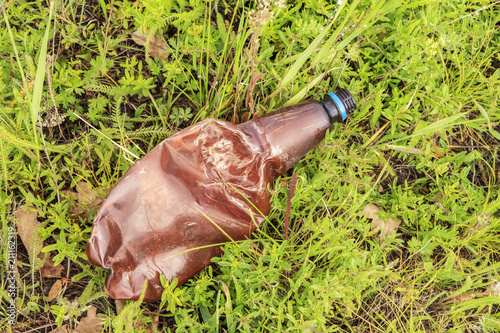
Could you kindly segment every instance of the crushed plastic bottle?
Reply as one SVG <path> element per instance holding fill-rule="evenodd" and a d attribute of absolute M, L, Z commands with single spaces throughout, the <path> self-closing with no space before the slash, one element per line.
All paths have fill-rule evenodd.
<path fill-rule="evenodd" d="M 221 244 L 244 239 L 260 225 L 270 211 L 270 194 L 267 186 L 276 177 L 284 173 L 325 137 L 326 132 L 334 123 L 344 120 L 356 107 L 353 97 L 347 90 L 341 89 L 334 94 L 330 93 L 321 101 L 310 101 L 296 106 L 288 107 L 238 125 L 219 120 L 209 119 L 193 125 L 166 139 L 131 167 L 111 191 L 96 216 L 86 252 L 91 264 L 112 270 L 105 283 L 106 292 L 114 299 L 136 300 L 141 296 L 144 280 L 148 281 L 144 301 L 160 301 L 163 290 L 159 275 L 164 275 L 168 281 L 178 278 L 178 286 L 211 263 L 211 258 L 222 254 Z"/>

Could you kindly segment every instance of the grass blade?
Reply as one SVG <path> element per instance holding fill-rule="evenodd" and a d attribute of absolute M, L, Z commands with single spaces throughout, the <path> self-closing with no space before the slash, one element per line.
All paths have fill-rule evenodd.
<path fill-rule="evenodd" d="M 52 17 L 54 2 L 51 2 L 49 10 L 49 17 L 46 24 L 46 28 L 43 40 L 41 45 L 39 57 L 37 65 L 37 69 L 35 81 L 33 89 L 33 95 L 31 103 L 31 118 L 33 127 L 33 131 L 35 138 L 35 143 L 38 147 L 38 137 L 36 129 L 36 124 L 40 110 L 40 104 L 43 91 L 43 87 L 45 76 L 45 72 L 47 56 L 48 38 L 49 38 L 50 24 Z"/>
<path fill-rule="evenodd" d="M 300 55 L 295 62 L 290 68 L 285 75 L 280 85 L 281 88 L 284 87 L 292 81 L 296 76 L 299 71 L 303 65 L 311 55 L 316 49 L 320 42 L 322 41 L 326 34 L 332 26 L 335 20 L 331 20 L 333 21 L 326 27 L 323 30 L 305 50 Z"/>
<path fill-rule="evenodd" d="M 473 101 L 476 106 L 479 110 L 482 116 L 486 119 L 489 131 L 490 134 L 498 140 L 500 140 L 500 133 L 499 133 L 493 129 L 489 116 L 485 109 L 474 99 L 472 98 Z"/>
<path fill-rule="evenodd" d="M 296 104 L 302 100 L 303 98 L 307 93 L 309 91 L 315 87 L 324 77 L 326 73 L 326 72 L 321 74 L 314 79 L 309 83 L 294 96 L 288 101 L 284 104 L 284 107 L 290 106 Z"/>
<path fill-rule="evenodd" d="M 464 113 L 460 113 L 455 115 L 442 119 L 416 131 L 413 134 L 413 136 L 421 135 L 425 134 L 434 133 L 439 131 L 444 130 L 452 126 L 456 125 L 456 120 L 461 118 L 466 114 Z"/>

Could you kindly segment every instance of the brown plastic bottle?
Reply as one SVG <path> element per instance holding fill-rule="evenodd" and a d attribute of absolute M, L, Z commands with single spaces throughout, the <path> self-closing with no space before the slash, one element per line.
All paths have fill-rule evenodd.
<path fill-rule="evenodd" d="M 166 139 L 131 167 L 111 191 L 96 216 L 86 252 L 91 264 L 112 270 L 105 283 L 106 292 L 114 299 L 137 300 L 142 292 L 144 281 L 148 281 L 144 301 L 156 301 L 161 299 L 163 288 L 160 282 L 160 275 L 164 275 L 169 281 L 177 277 L 179 286 L 210 263 L 211 258 L 222 254 L 221 243 L 244 239 L 264 221 L 264 216 L 270 212 L 270 195 L 267 185 L 276 177 L 284 173 L 325 137 L 326 132 L 334 122 L 341 121 L 357 107 L 348 90 L 342 89 L 328 95 L 320 102 L 312 101 L 279 110 L 268 115 L 251 120 L 237 126 L 224 121 L 209 119 L 193 125 Z"/>

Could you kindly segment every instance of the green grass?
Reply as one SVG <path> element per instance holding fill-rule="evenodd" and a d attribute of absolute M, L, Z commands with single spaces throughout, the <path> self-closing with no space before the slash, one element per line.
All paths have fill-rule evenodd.
<path fill-rule="evenodd" d="M 0 216 L 2 223 L 0 332 L 49 331 L 63 325 L 73 329 L 86 318 L 89 307 L 94 306 L 107 331 L 306 332 L 340 331 L 373 332 L 492 332 L 500 330 L 500 294 L 491 287 L 500 287 L 500 205 L 499 188 L 500 106 L 500 1 L 450 1 L 356 0 L 352 1 L 296 0 L 279 9 L 275 2 L 259 15 L 256 3 L 241 0 L 111 1 L 19 1 L 7 2 L 0 29 L 0 201 Z M 359 105 L 345 124 L 337 124 L 322 143 L 273 184 L 272 212 L 262 227 L 246 241 L 225 245 L 225 255 L 180 287 L 168 282 L 162 303 L 145 304 L 138 302 L 117 303 L 103 294 L 106 271 L 89 265 L 84 250 L 100 201 L 135 161 L 172 133 L 209 116 L 236 122 L 308 99 L 317 99 L 339 87 L 349 88 Z M 22 206 L 38 211 L 39 233 L 46 248 L 38 260 L 17 237 L 16 318 L 14 326 L 8 321 L 9 227 L 16 227 L 15 211 Z M 362 211 L 367 204 L 376 205 L 401 224 L 395 234 L 382 240 Z M 159 36 L 166 42 L 164 58 L 154 57 L 154 49 L 133 43 L 130 35 L 139 28 L 148 42 Z M 299 180 L 291 202 L 289 239 L 285 238 L 283 229 L 289 193 L 286 184 L 295 172 Z M 48 255 L 64 268 L 59 278 L 41 277 L 40 269 Z M 50 287 L 65 277 L 61 294 L 49 300 Z M 55 127 L 42 126 L 47 118 L 60 119 Z"/>

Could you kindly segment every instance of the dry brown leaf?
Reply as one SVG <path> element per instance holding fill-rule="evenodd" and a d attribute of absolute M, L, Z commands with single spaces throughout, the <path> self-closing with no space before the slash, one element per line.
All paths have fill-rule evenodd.
<path fill-rule="evenodd" d="M 145 35 L 140 31 L 142 30 L 138 29 L 132 33 L 131 36 L 133 41 L 137 44 L 143 46 L 145 46 L 147 41 L 147 35 Z"/>
<path fill-rule="evenodd" d="M 150 333 L 158 332 L 159 316 L 158 316 L 148 311 L 144 313 L 145 316 L 152 317 L 152 320 L 153 319 L 151 323 L 145 323 L 139 320 L 138 321 L 134 326 L 134 327 L 137 332 L 141 332 Z"/>
<path fill-rule="evenodd" d="M 154 315 L 153 318 L 152 327 L 154 328 L 154 332 L 157 332 L 158 331 L 159 319 L 159 315 Z"/>
<path fill-rule="evenodd" d="M 380 240 L 382 241 L 387 238 L 391 235 L 397 232 L 400 223 L 399 219 L 396 223 L 392 218 L 386 217 L 387 213 L 385 212 L 377 206 L 372 204 L 367 204 L 363 210 L 362 215 L 369 219 L 372 219 L 372 223 L 371 230 L 379 229 L 380 234 L 379 235 Z"/>
<path fill-rule="evenodd" d="M 99 196 L 100 192 L 96 190 L 89 187 L 88 183 L 84 181 L 79 181 L 76 186 L 76 191 L 67 190 L 61 191 L 63 198 L 67 198 L 71 205 L 68 211 L 73 214 L 81 214 L 88 217 L 89 213 L 87 206 L 90 204 L 97 207 L 102 203 L 102 196 Z"/>
<path fill-rule="evenodd" d="M 92 305 L 87 311 L 87 316 L 81 319 L 78 325 L 73 332 L 76 333 L 101 333 L 103 330 L 103 324 L 101 318 L 97 317 L 96 312 L 96 308 Z"/>
<path fill-rule="evenodd" d="M 432 140 L 432 151 L 436 156 L 437 159 L 444 157 L 446 153 L 442 148 L 440 145 L 434 143 L 434 141 L 439 142 L 439 140 Z"/>
<path fill-rule="evenodd" d="M 393 150 L 408 153 L 413 154 L 424 155 L 425 153 L 424 151 L 420 149 L 403 146 L 395 145 L 387 145 L 386 147 Z"/>
<path fill-rule="evenodd" d="M 83 212 L 85 210 L 78 204 L 79 200 L 79 194 L 76 192 L 68 190 L 62 190 L 61 193 L 62 198 L 68 200 L 70 204 L 70 206 L 68 210 L 71 214 L 78 214 Z M 77 199 L 75 201 L 74 197 L 75 198 Z"/>
<path fill-rule="evenodd" d="M 433 151 L 436 156 L 438 159 L 441 158 L 447 154 L 442 150 L 435 148 L 434 147 Z"/>
<path fill-rule="evenodd" d="M 52 277 L 61 277 L 62 272 L 65 268 L 61 265 L 54 266 L 54 263 L 49 253 L 48 252 L 48 256 L 46 260 L 40 269 L 41 277 L 43 278 Z"/>
<path fill-rule="evenodd" d="M 43 247 L 43 243 L 41 237 L 37 235 L 37 228 L 41 226 L 41 222 L 38 222 L 37 217 L 38 213 L 34 211 L 32 206 L 24 206 L 26 207 L 21 207 L 14 212 L 14 214 L 18 222 L 17 226 L 20 237 L 29 254 L 29 259 L 32 264 L 34 263 L 34 259 L 40 254 Z"/>
<path fill-rule="evenodd" d="M 50 290 L 49 289 L 48 300 L 50 302 L 56 298 L 57 296 L 61 291 L 63 287 L 63 283 L 62 280 L 57 280 L 52 286 Z"/>
<path fill-rule="evenodd" d="M 30 261 L 33 265 L 33 258 L 36 257 L 44 261 L 44 255 L 41 251 L 44 245 L 40 236 L 37 236 L 36 229 L 42 225 L 37 219 L 37 212 L 33 211 L 33 206 L 27 206 L 29 207 L 19 208 L 14 214 L 18 222 L 18 232 L 24 245 L 28 251 Z M 44 263 L 40 269 L 41 277 L 60 277 L 63 269 L 62 265 L 55 266 L 49 254 Z"/>
<path fill-rule="evenodd" d="M 88 183 L 83 181 L 81 181 L 77 183 L 77 191 L 79 195 L 78 198 L 79 202 L 82 203 L 87 202 L 92 204 L 96 206 L 98 205 L 102 202 L 102 198 L 103 197 L 99 196 L 99 192 L 95 189 L 90 188 Z"/>
<path fill-rule="evenodd" d="M 70 332 L 69 328 L 67 324 L 63 325 L 49 332 L 50 333 L 70 333 Z"/>
<path fill-rule="evenodd" d="M 496 281 L 492 282 L 487 288 L 487 293 L 488 291 L 490 295 L 495 296 L 500 296 L 500 282 Z"/>
<path fill-rule="evenodd" d="M 167 51 L 168 47 L 165 41 L 161 38 L 156 35 L 152 35 L 149 41 L 149 51 L 151 56 L 157 58 L 162 58 L 160 57 L 166 58 L 168 55 Z M 133 41 L 139 45 L 145 46 L 147 42 L 147 35 L 144 35 L 139 29 L 131 34 Z"/>

